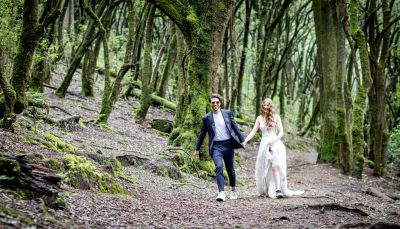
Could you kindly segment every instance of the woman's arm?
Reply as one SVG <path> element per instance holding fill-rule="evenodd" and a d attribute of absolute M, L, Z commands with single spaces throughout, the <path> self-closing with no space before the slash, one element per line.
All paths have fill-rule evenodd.
<path fill-rule="evenodd" d="M 252 130 L 245 139 L 245 143 L 246 143 L 252 139 L 256 133 L 259 128 L 260 122 L 260 116 L 258 116 L 255 123 L 253 128 Z"/>

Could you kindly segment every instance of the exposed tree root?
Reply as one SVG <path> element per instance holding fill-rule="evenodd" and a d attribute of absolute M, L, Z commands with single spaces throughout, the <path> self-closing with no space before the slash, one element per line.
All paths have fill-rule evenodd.
<path fill-rule="evenodd" d="M 317 210 L 321 210 L 319 211 L 324 212 L 327 210 L 331 210 L 349 212 L 354 213 L 362 216 L 366 216 L 370 215 L 361 210 L 356 208 L 351 208 L 334 203 L 329 203 L 331 204 L 327 204 L 309 205 L 308 208 L 310 209 Z"/>

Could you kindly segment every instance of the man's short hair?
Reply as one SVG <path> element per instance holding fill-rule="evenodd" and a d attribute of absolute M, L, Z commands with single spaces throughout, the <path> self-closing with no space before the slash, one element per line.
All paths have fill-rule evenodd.
<path fill-rule="evenodd" d="M 221 104 L 222 102 L 223 104 L 223 100 L 222 96 L 217 93 L 212 93 L 210 97 L 209 95 L 209 102 L 211 102 L 211 99 L 214 98 L 218 98 Z"/>

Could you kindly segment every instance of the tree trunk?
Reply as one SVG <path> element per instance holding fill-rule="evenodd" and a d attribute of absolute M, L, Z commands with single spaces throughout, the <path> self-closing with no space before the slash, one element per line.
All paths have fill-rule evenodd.
<path fill-rule="evenodd" d="M 174 119 L 173 127 L 176 128 L 183 122 L 184 107 L 186 106 L 185 101 L 186 93 L 188 89 L 184 87 L 188 86 L 187 85 L 186 83 L 185 70 L 187 65 L 185 59 L 184 60 L 185 50 L 185 46 L 184 39 L 181 32 L 178 30 L 176 31 L 177 47 L 177 57 L 176 57 L 178 65 L 177 68 L 178 69 L 176 78 L 177 90 L 177 107 Z M 168 143 L 172 143 L 170 137 L 170 142 Z"/>
<path fill-rule="evenodd" d="M 286 94 L 285 96 L 286 82 L 286 77 L 287 73 L 286 70 L 283 70 L 281 73 L 281 78 L 279 96 L 280 112 L 280 116 L 282 120 L 285 118 L 285 100 Z"/>
<path fill-rule="evenodd" d="M 139 22 L 137 26 L 135 38 L 135 41 L 133 42 L 132 63 L 136 63 L 139 62 L 141 55 L 141 48 L 143 41 L 143 34 L 145 29 L 146 21 L 149 12 L 150 4 L 146 1 L 141 11 Z M 140 68 L 141 64 L 139 63 L 135 67 L 134 66 L 133 81 L 138 81 L 138 80 L 140 73 Z M 131 93 L 132 88 L 128 87 L 124 94 L 124 97 L 127 98 Z"/>
<path fill-rule="evenodd" d="M 346 65 L 345 35 L 344 33 L 343 26 L 340 22 L 341 18 L 345 18 L 346 14 L 345 2 L 342 0 L 337 4 L 338 13 L 335 18 L 335 22 L 337 26 L 338 54 L 338 68 L 336 82 L 336 94 L 337 98 L 336 119 L 337 123 L 336 136 L 337 134 L 336 141 L 336 150 L 338 157 L 340 165 L 344 174 L 350 174 L 352 169 L 352 158 L 351 145 L 349 133 L 350 126 L 348 126 L 347 117 L 347 113 L 351 111 L 348 111 L 346 105 L 346 99 L 345 97 L 347 93 L 344 91 L 348 88 L 345 87 L 346 81 L 346 73 L 345 69 Z"/>
<path fill-rule="evenodd" d="M 175 62 L 177 50 L 176 49 L 177 40 L 176 35 L 176 30 L 175 25 L 172 25 L 172 33 L 171 31 L 172 37 L 171 42 L 169 46 L 168 51 L 166 63 L 164 69 L 161 80 L 158 90 L 157 95 L 161 97 L 165 97 L 168 89 L 168 82 L 170 74 L 171 71 Z"/>
<path fill-rule="evenodd" d="M 155 7 L 151 5 L 149 14 L 147 19 L 146 26 L 144 42 L 144 47 L 143 66 L 141 79 L 142 87 L 142 92 L 140 102 L 140 106 L 136 112 L 135 117 L 138 123 L 142 122 L 145 118 L 151 103 L 151 85 L 150 85 L 152 73 L 152 61 L 151 56 L 153 35 L 152 31 L 153 27 L 153 20 L 155 12 Z"/>
<path fill-rule="evenodd" d="M 237 100 L 238 115 L 240 116 L 240 112 L 242 107 L 242 92 L 244 76 L 244 73 L 246 61 L 247 52 L 248 40 L 250 29 L 250 21 L 252 6 L 252 0 L 245 0 L 246 12 L 243 39 L 243 44 L 241 57 L 239 71 L 238 75 L 237 92 L 238 95 Z"/>
<path fill-rule="evenodd" d="M 14 111 L 18 114 L 22 112 L 28 105 L 28 100 L 25 92 L 26 92 L 28 85 L 30 77 L 30 71 L 33 60 L 33 56 L 36 48 L 38 44 L 40 37 L 38 31 L 38 0 L 24 0 L 23 18 L 23 22 L 19 44 L 17 54 L 14 61 L 14 65 L 11 82 L 14 89 L 16 93 L 16 97 Z"/>
<path fill-rule="evenodd" d="M 93 40 L 97 37 L 97 33 L 95 33 L 95 25 L 93 21 L 90 21 L 85 33 L 84 37 L 81 43 L 78 48 L 74 53 L 75 53 L 69 66 L 66 74 L 60 86 L 56 91 L 56 95 L 62 98 L 65 97 L 66 92 L 72 80 L 74 74 L 78 66 L 86 52 L 88 47 L 92 44 Z M 97 15 L 102 15 L 106 7 L 108 0 L 104 0 L 100 2 L 100 3 L 95 13 Z M 111 15 L 112 9 L 108 8 L 105 15 Z M 110 16 L 106 17 L 104 18 L 109 18 Z M 105 24 L 104 22 L 101 23 Z"/>
<path fill-rule="evenodd" d="M 371 79 L 371 74 L 369 62 L 369 58 L 368 49 L 364 33 L 360 29 L 358 23 L 358 0 L 350 0 L 349 10 L 351 35 L 356 42 L 359 49 L 359 56 L 361 65 L 362 73 L 362 82 L 359 78 L 359 84 L 357 90 L 353 108 L 353 122 L 352 126 L 353 146 L 353 175 L 361 179 L 364 163 L 364 148 L 365 146 L 363 128 L 364 130 L 364 111 L 367 104 L 366 102 L 366 98 L 372 82 Z"/>
<path fill-rule="evenodd" d="M 8 129 L 12 129 L 12 124 L 15 122 L 16 116 L 14 112 L 14 106 L 16 98 L 16 93 L 8 80 L 4 70 L 5 70 L 4 56 L 2 47 L 0 44 L 0 87 L 2 90 L 3 94 L 0 98 L 0 127 L 3 128 Z"/>
<path fill-rule="evenodd" d="M 222 0 L 205 2 L 201 1 L 193 1 L 186 5 L 184 5 L 178 1 L 167 2 L 159 0 L 149 0 L 156 6 L 169 16 L 181 30 L 191 51 L 191 61 L 189 65 L 189 78 L 188 82 L 190 86 L 189 92 L 188 103 L 183 115 L 183 121 L 171 132 L 170 141 L 175 145 L 180 145 L 187 149 L 194 150 L 194 144 L 202 124 L 202 117 L 207 111 L 208 97 L 210 93 L 210 88 L 216 91 L 218 88 L 217 74 L 221 56 L 223 33 L 225 31 L 228 20 L 235 5 L 235 1 L 229 0 Z M 187 15 L 180 14 L 188 11 Z"/>
<path fill-rule="evenodd" d="M 317 45 L 319 54 L 317 58 L 321 58 L 320 62 L 321 66 L 316 70 L 321 70 L 319 74 L 322 78 L 321 96 L 320 103 L 321 118 L 320 149 L 319 162 L 333 162 L 336 148 L 335 147 L 336 111 L 336 95 L 335 80 L 337 72 L 337 41 L 333 17 L 336 12 L 336 8 L 332 2 L 327 0 L 313 0 L 313 7 L 315 26 Z"/>
<path fill-rule="evenodd" d="M 238 76 L 237 69 L 238 65 L 237 60 L 236 36 L 235 27 L 235 13 L 236 12 L 232 11 L 232 15 L 230 21 L 229 30 L 230 38 L 229 36 L 231 56 L 230 54 L 231 60 L 231 90 L 230 109 L 235 116 L 236 112 L 236 105 L 237 97 L 239 97 L 237 89 L 237 80 L 238 80 L 237 76 Z"/>
<path fill-rule="evenodd" d="M 389 134 L 386 117 L 387 117 L 386 103 L 387 105 L 385 70 L 387 58 L 390 47 L 390 31 L 389 26 L 391 14 L 391 10 L 387 0 L 382 1 L 383 28 L 387 29 L 387 31 L 382 31 L 382 39 L 379 41 L 379 34 L 374 37 L 377 30 L 376 25 L 378 15 L 376 11 L 373 11 L 371 23 L 369 23 L 369 35 L 370 57 L 371 75 L 373 83 L 368 96 L 371 120 L 370 125 L 371 149 L 374 162 L 374 175 L 379 176 L 385 176 L 386 156 L 386 152 L 389 138 Z M 371 3 L 371 9 L 376 9 L 376 1 L 374 0 Z"/>

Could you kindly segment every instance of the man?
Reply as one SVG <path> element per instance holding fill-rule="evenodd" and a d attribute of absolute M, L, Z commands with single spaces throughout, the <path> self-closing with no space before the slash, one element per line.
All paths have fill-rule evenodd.
<path fill-rule="evenodd" d="M 218 93 L 214 93 L 208 98 L 212 109 L 213 110 L 202 117 L 202 128 L 197 140 L 194 155 L 199 160 L 200 148 L 206 135 L 208 132 L 209 140 L 209 148 L 210 156 L 213 158 L 216 169 L 216 178 L 219 192 L 216 201 L 223 201 L 227 198 L 224 189 L 223 162 L 224 160 L 232 190 L 230 194 L 230 199 L 237 199 L 237 194 L 235 190 L 236 178 L 234 164 L 234 149 L 243 148 L 244 137 L 242 135 L 232 115 L 231 111 L 220 108 L 222 102 L 222 98 Z"/>

